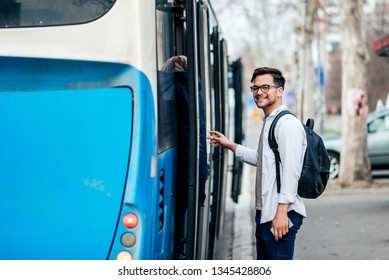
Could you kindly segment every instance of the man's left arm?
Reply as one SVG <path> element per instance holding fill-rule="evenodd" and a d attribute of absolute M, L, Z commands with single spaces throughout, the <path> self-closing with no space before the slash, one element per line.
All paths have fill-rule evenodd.
<path fill-rule="evenodd" d="M 272 223 L 274 234 L 276 240 L 280 239 L 284 235 L 288 233 L 289 228 L 287 212 L 290 204 L 294 203 L 297 195 L 297 191 L 298 181 L 301 173 L 303 160 L 303 147 L 305 132 L 300 122 L 292 116 L 287 118 L 280 119 L 278 131 L 274 131 L 280 154 L 282 168 L 281 169 L 281 188 L 278 201 L 277 211 Z"/>
<path fill-rule="evenodd" d="M 304 141 L 306 137 L 304 129 L 300 121 L 293 116 L 288 116 L 288 118 L 280 119 L 280 125 L 278 131 L 275 135 L 281 159 L 281 172 L 280 176 L 281 182 L 281 188 L 279 198 L 279 203 L 285 203 L 289 204 L 295 201 L 297 194 L 298 181 L 301 174 L 304 156 Z"/>

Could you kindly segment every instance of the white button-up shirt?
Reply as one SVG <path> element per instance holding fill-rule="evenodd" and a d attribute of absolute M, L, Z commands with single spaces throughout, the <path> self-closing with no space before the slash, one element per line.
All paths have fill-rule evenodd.
<path fill-rule="evenodd" d="M 306 218 L 306 212 L 304 203 L 297 193 L 297 188 L 298 182 L 302 169 L 304 156 L 307 144 L 305 131 L 300 121 L 294 116 L 290 114 L 285 115 L 279 119 L 275 128 L 275 138 L 277 142 L 281 160 L 280 167 L 281 189 L 279 194 L 277 191 L 276 172 L 275 159 L 274 154 L 269 145 L 268 140 L 270 126 L 277 114 L 282 110 L 286 109 L 285 105 L 281 105 L 268 116 L 264 119 L 263 150 L 262 177 L 262 196 L 261 223 L 265 223 L 274 219 L 277 210 L 278 204 L 289 204 L 288 211 L 294 210 Z M 244 146 L 238 145 L 235 152 L 236 158 L 255 167 L 257 164 L 258 151 Z"/>

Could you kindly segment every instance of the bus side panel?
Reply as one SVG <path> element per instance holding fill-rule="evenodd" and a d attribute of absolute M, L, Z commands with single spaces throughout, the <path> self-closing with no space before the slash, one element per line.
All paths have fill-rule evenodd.
<path fill-rule="evenodd" d="M 121 205 L 127 170 L 132 117 L 132 92 L 127 88 L 108 89 L 20 92 L 0 92 L 0 229 L 0 259 L 106 259 L 114 236 Z"/>
<path fill-rule="evenodd" d="M 160 236 L 167 236 L 165 230 L 170 222 L 166 217 L 164 230 L 160 231 L 157 213 L 160 190 L 158 167 L 160 161 L 173 161 L 171 154 L 159 160 L 157 156 L 156 115 L 151 84 L 145 74 L 131 66 L 123 64 L 73 60 L 0 57 L 3 66 L 0 70 L 1 96 L 0 128 L 2 135 L 0 139 L 0 173 L 9 175 L 0 177 L 0 226 L 1 245 L 0 259 L 116 259 L 118 254 L 123 251 L 130 253 L 133 259 L 146 259 L 165 258 L 168 253 L 169 242 L 159 241 Z M 140 222 L 133 228 L 126 228 L 121 220 L 128 213 L 136 214 Z M 121 243 L 124 233 L 134 234 L 136 241 L 134 245 L 128 248 Z M 24 156 L 10 165 L 11 159 L 18 153 Z M 25 186 L 30 186 L 29 199 L 20 197 L 26 196 Z M 37 222 L 44 215 L 52 215 L 49 220 Z M 67 180 L 77 180 L 69 188 Z M 10 188 L 15 181 L 20 189 Z M 20 95 L 30 99 L 14 100 Z M 67 173 L 59 177 L 62 167 Z M 173 188 L 164 186 L 166 193 Z M 46 229 L 46 234 L 41 234 L 42 227 Z M 115 192 L 110 189 L 113 184 Z M 109 194 L 101 196 L 105 191 Z M 165 214 L 173 211 L 168 209 Z M 73 247 L 68 244 L 78 244 Z"/>
<path fill-rule="evenodd" d="M 138 81 L 130 85 L 133 92 L 134 111 L 133 116 L 133 135 L 131 145 L 131 149 L 126 191 L 124 195 L 123 208 L 112 250 L 109 259 L 115 259 L 117 255 L 124 251 L 129 252 L 133 259 L 162 259 L 169 258 L 170 253 L 168 249 L 171 245 L 169 239 L 173 236 L 168 236 L 171 225 L 171 219 L 169 214 L 174 209 L 170 209 L 172 188 L 172 163 L 175 157 L 174 150 L 166 153 L 165 155 L 157 155 L 157 143 L 156 120 L 155 106 L 150 82 L 144 74 L 132 68 L 128 73 L 130 81 Z M 138 216 L 139 222 L 137 226 L 133 228 L 126 228 L 121 221 L 126 214 L 133 213 Z M 128 248 L 123 247 L 120 241 L 122 235 L 129 232 L 133 234 L 136 239 L 135 245 Z M 165 185 L 160 181 L 165 181 Z"/>
<path fill-rule="evenodd" d="M 158 190 L 159 190 L 158 201 L 157 199 L 158 205 L 156 216 L 158 219 L 158 232 L 155 238 L 154 253 L 156 259 L 171 259 L 172 257 L 174 238 L 174 226 L 175 204 L 175 198 L 176 160 L 177 152 L 175 147 L 166 151 L 158 156 L 159 168 L 158 176 L 157 177 L 159 185 Z"/>

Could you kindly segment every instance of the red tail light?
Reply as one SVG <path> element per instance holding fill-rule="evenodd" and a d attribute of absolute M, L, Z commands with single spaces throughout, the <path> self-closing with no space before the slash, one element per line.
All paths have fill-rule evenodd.
<path fill-rule="evenodd" d="M 124 216 L 122 220 L 123 225 L 127 228 L 133 228 L 137 226 L 138 222 L 138 218 L 135 214 L 131 213 L 129 213 Z"/>

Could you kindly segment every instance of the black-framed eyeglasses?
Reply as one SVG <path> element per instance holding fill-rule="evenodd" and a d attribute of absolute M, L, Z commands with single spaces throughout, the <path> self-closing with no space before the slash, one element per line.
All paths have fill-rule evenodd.
<path fill-rule="evenodd" d="M 262 93 L 267 93 L 271 87 L 277 88 L 281 87 L 279 86 L 272 85 L 264 84 L 260 86 L 251 86 L 250 88 L 252 93 L 258 93 L 258 92 L 260 89 Z"/>

